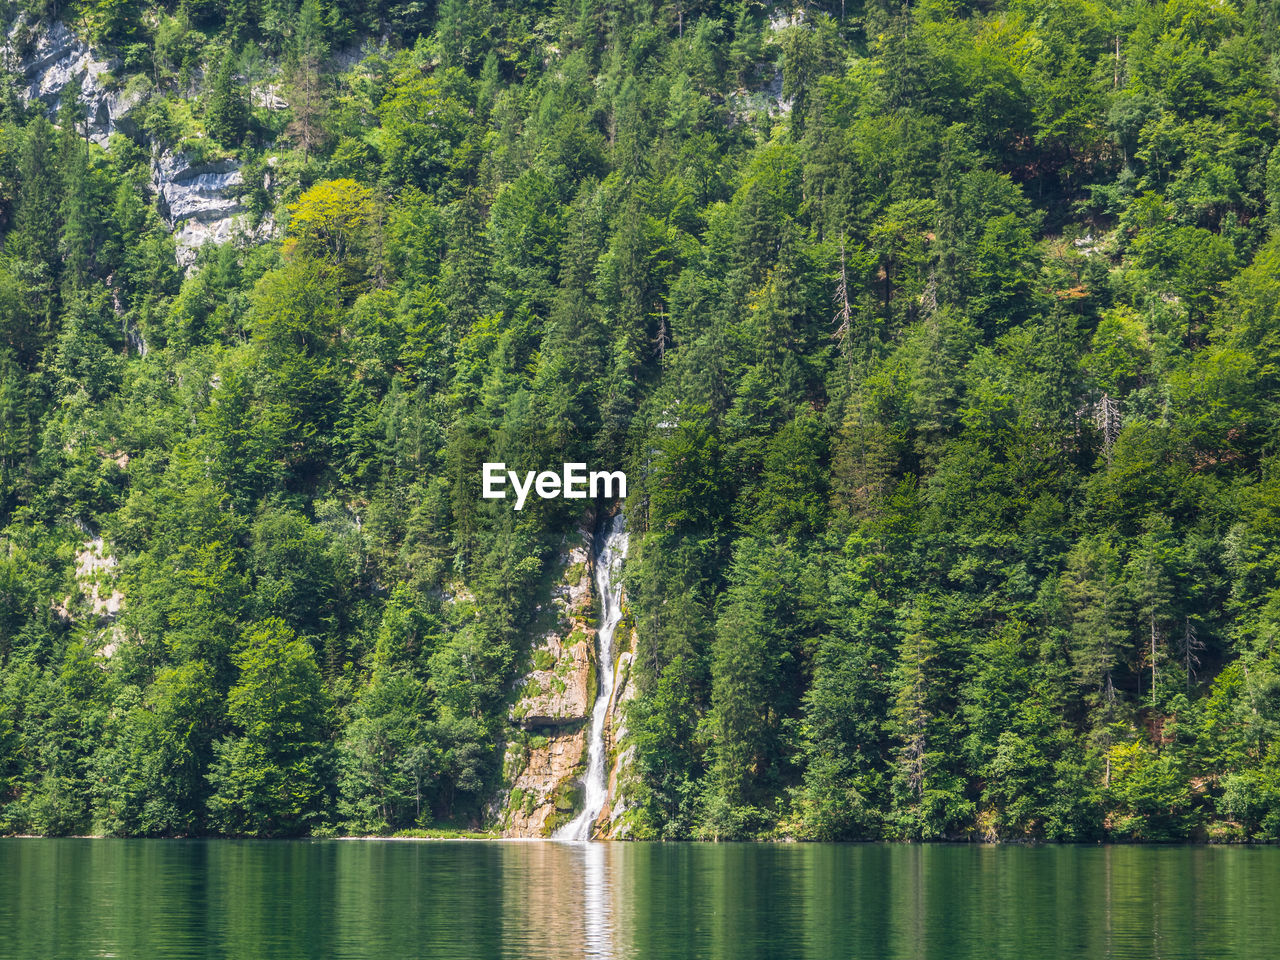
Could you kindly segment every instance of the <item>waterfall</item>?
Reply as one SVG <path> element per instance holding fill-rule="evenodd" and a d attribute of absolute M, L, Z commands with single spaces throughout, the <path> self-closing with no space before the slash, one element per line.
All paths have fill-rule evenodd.
<path fill-rule="evenodd" d="M 628 537 L 625 531 L 623 514 L 620 509 L 607 523 L 602 543 L 597 555 L 594 572 L 596 589 L 600 600 L 600 623 L 598 631 L 598 692 L 592 712 L 588 756 L 588 768 L 584 779 L 585 797 L 584 807 L 577 817 L 554 834 L 555 840 L 590 841 L 593 826 L 606 801 L 608 772 L 605 742 L 605 727 L 614 684 L 613 639 L 622 615 L 622 591 L 618 576 L 628 545 Z"/>

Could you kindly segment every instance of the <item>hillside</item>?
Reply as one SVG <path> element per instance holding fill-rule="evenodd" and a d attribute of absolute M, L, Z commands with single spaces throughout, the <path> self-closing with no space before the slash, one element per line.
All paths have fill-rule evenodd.
<path fill-rule="evenodd" d="M 1274 6 L 1232 0 L 859 3 L 304 0 L 27 2 L 5 5 L 0 129 L 0 833 L 271 836 L 476 828 L 539 836 L 574 816 L 598 671 L 617 668 L 607 834 L 637 838 L 1280 840 L 1280 152 L 1280 26 Z M 531 498 L 523 508 L 481 497 L 481 464 L 501 461 L 522 472 L 578 462 L 628 475 L 626 502 Z M 596 664 L 598 531 L 621 508 L 630 538 L 618 664 Z"/>

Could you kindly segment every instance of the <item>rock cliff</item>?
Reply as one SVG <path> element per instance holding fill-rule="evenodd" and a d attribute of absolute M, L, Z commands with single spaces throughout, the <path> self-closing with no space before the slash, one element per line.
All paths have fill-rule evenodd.
<path fill-rule="evenodd" d="M 505 835 L 513 837 L 548 837 L 582 807 L 582 787 L 590 719 L 598 687 L 598 670 L 614 670 L 614 684 L 605 727 L 609 794 L 599 821 L 598 836 L 621 840 L 628 835 L 627 813 L 633 751 L 626 743 L 625 706 L 636 695 L 631 675 L 636 639 L 634 627 L 625 615 L 616 635 L 614 663 L 598 664 L 596 620 L 599 614 L 594 565 L 597 561 L 588 528 L 578 532 L 578 541 L 567 546 L 560 559 L 561 573 L 551 601 L 556 617 L 556 628 L 546 631 L 532 651 L 529 666 L 509 715 L 513 728 L 504 759 L 504 790 L 493 808 Z"/>
<path fill-rule="evenodd" d="M 627 800 L 631 784 L 635 748 L 627 742 L 625 706 L 637 695 L 631 673 L 635 657 L 636 637 L 634 626 L 628 621 L 624 621 L 625 630 L 620 628 L 617 635 L 618 656 L 615 666 L 615 683 L 606 726 L 606 735 L 611 757 L 608 779 L 608 798 L 601 816 L 600 835 L 608 839 L 625 839 L 630 832 L 626 817 L 629 807 Z"/>
<path fill-rule="evenodd" d="M 580 530 L 577 541 L 567 545 L 560 559 L 561 573 L 550 602 L 555 621 L 531 652 L 530 666 L 509 716 L 514 726 L 504 762 L 504 778 L 508 786 L 500 803 L 502 826 L 507 836 L 527 837 L 548 836 L 561 823 L 571 818 L 576 805 L 587 734 L 587 724 L 596 691 L 596 632 L 594 627 L 591 538 L 588 532 Z"/>
<path fill-rule="evenodd" d="M 159 210 L 175 232 L 178 261 L 185 266 L 192 262 L 199 248 L 209 242 L 222 243 L 232 239 L 236 217 L 244 212 L 239 193 L 242 177 L 238 164 L 230 159 L 199 162 L 181 154 L 166 151 L 155 158 L 152 164 L 152 185 L 157 194 Z"/>
<path fill-rule="evenodd" d="M 237 159 L 200 160 L 149 142 L 138 119 L 142 107 L 154 92 L 144 75 L 136 75 L 128 84 L 118 85 L 111 71 L 120 65 L 112 59 L 99 55 L 61 21 L 34 25 L 21 16 L 6 37 L 4 51 L 6 61 L 16 65 L 24 81 L 23 96 L 28 102 L 37 101 L 45 105 L 51 117 L 56 116 L 68 91 L 74 91 L 84 112 L 87 137 L 104 147 L 112 134 L 119 133 L 153 150 L 152 185 L 157 197 L 159 211 L 174 232 L 178 264 L 189 267 L 204 243 L 223 243 L 233 238 L 244 210 L 240 198 L 242 176 Z M 255 233 L 255 240 L 271 230 L 270 223 Z"/>

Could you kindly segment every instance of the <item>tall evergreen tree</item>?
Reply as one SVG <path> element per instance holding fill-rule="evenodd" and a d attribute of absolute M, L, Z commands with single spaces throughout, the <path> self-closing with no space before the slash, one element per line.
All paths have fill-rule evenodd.
<path fill-rule="evenodd" d="M 210 135 L 216 140 L 228 146 L 238 146 L 243 139 L 247 130 L 248 106 L 241 84 L 234 71 L 236 59 L 229 49 L 216 76 L 206 120 L 206 126 Z"/>

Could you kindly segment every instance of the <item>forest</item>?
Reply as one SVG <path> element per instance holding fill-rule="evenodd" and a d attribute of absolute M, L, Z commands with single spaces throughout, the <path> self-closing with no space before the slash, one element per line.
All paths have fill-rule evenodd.
<path fill-rule="evenodd" d="M 627 473 L 627 618 L 636 638 L 635 699 L 626 706 L 634 839 L 1276 841 L 1280 836 L 1280 5 L 1273 0 L 634 0 L 22 0 L 5 4 L 0 120 L 0 835 L 323 836 L 491 826 L 503 779 L 501 743 L 556 554 L 584 518 L 583 501 L 531 498 L 522 510 L 479 496 L 483 461 L 524 472 L 577 461 Z M 194 170 L 237 171 L 235 230 L 194 247 L 156 171 L 177 155 Z M 42 44 L 56 23 L 105 67 L 48 98 L 32 94 Z M 131 104 L 105 131 L 88 93 Z"/>

